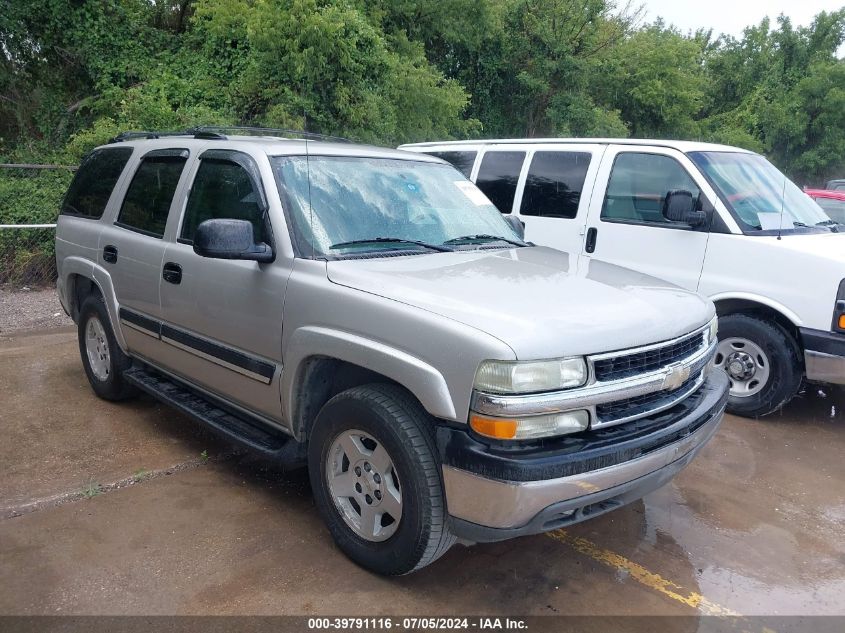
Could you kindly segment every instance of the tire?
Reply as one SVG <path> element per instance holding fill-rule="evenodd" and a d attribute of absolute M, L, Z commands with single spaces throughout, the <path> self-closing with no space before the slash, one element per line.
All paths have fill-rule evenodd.
<path fill-rule="evenodd" d="M 309 475 L 317 507 L 338 547 L 351 559 L 362 567 L 383 575 L 401 575 L 417 570 L 435 561 L 454 544 L 455 538 L 449 531 L 439 462 L 433 438 L 433 425 L 428 415 L 411 395 L 403 389 L 390 384 L 373 384 L 349 389 L 333 397 L 319 412 L 309 440 L 308 457 Z M 368 498 L 375 504 L 377 490 L 381 495 L 377 506 L 367 507 Z M 375 523 L 365 521 L 369 512 L 375 513 Z M 355 491 L 354 484 L 363 486 Z M 376 460 L 371 466 L 368 459 Z"/>
<path fill-rule="evenodd" d="M 799 348 L 792 336 L 776 323 L 743 314 L 730 314 L 719 319 L 718 345 L 714 364 L 725 369 L 731 381 L 731 389 L 727 409 L 730 413 L 745 417 L 761 417 L 781 409 L 798 391 L 803 375 L 803 367 Z"/>
<path fill-rule="evenodd" d="M 138 392 L 136 388 L 124 380 L 123 371 L 131 366 L 131 359 L 118 347 L 103 299 L 100 295 L 90 295 L 84 300 L 80 309 L 78 323 L 78 340 L 83 367 L 93 390 L 101 398 L 111 401 L 120 401 L 136 396 Z"/>

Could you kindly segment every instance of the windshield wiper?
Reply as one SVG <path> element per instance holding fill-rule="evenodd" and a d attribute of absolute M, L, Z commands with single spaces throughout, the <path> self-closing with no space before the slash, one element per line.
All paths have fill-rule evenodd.
<path fill-rule="evenodd" d="M 844 225 L 842 223 L 831 219 L 819 222 L 814 226 L 820 226 L 829 228 L 833 232 L 840 232 L 839 227 Z"/>
<path fill-rule="evenodd" d="M 503 237 L 490 234 L 474 234 L 453 238 L 445 241 L 444 244 L 456 244 L 462 242 L 481 242 L 502 241 L 513 245 L 522 247 L 528 245 L 523 241 L 519 241 Z"/>
<path fill-rule="evenodd" d="M 335 249 L 358 245 L 369 244 L 390 243 L 405 244 L 409 244 L 418 246 L 432 250 L 442 252 L 452 252 L 453 249 L 441 245 L 431 244 L 423 241 L 413 240 L 395 237 L 375 237 L 377 238 L 361 239 L 337 243 L 330 246 L 330 249 Z"/>

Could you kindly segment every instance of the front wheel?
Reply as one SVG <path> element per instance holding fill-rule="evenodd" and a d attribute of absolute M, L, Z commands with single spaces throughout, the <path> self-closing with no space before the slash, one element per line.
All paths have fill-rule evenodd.
<path fill-rule="evenodd" d="M 350 558 L 361 566 L 381 574 L 394 575 L 409 573 L 429 564 L 444 554 L 455 541 L 448 528 L 446 508 L 431 421 L 423 409 L 404 389 L 389 384 L 373 384 L 353 388 L 336 395 L 320 411 L 309 439 L 309 473 L 317 507 L 338 546 Z"/>
<path fill-rule="evenodd" d="M 730 392 L 727 409 L 730 413 L 747 417 L 760 417 L 779 410 L 797 393 L 803 374 L 798 347 L 792 337 L 777 324 L 742 314 L 732 314 L 720 318 L 718 341 L 714 364 L 725 370 L 730 380 Z"/>

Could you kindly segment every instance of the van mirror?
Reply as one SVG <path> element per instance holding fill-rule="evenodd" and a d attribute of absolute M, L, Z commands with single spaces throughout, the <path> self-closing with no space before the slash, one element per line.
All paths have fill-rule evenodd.
<path fill-rule="evenodd" d="M 274 261 L 274 254 L 272 248 L 266 243 L 255 243 L 252 223 L 246 220 L 230 219 L 212 219 L 202 222 L 197 228 L 194 238 L 193 249 L 198 255 L 209 258 L 256 261 L 260 263 L 268 263 Z"/>
<path fill-rule="evenodd" d="M 521 219 L 516 216 L 512 215 L 504 215 L 503 217 L 514 230 L 520 239 L 524 241 L 525 233 L 525 223 Z"/>
<path fill-rule="evenodd" d="M 668 220 L 674 222 L 682 222 L 694 227 L 705 224 L 707 217 L 705 212 L 695 210 L 695 202 L 692 193 L 686 190 L 670 190 L 666 195 L 662 211 L 663 216 Z"/>

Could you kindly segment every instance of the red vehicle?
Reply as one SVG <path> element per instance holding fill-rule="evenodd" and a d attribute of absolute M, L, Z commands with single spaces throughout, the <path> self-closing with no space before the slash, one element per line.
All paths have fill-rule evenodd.
<path fill-rule="evenodd" d="M 805 193 L 815 200 L 832 220 L 841 224 L 845 224 L 845 191 L 833 190 L 827 190 L 805 189 Z"/>

